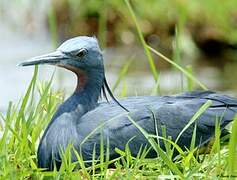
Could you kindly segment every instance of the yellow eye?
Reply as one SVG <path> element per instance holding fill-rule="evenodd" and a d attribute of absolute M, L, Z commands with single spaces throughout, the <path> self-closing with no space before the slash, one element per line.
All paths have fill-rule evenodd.
<path fill-rule="evenodd" d="M 86 49 L 82 49 L 80 50 L 74 55 L 80 58 L 84 57 L 87 53 L 87 50 Z"/>

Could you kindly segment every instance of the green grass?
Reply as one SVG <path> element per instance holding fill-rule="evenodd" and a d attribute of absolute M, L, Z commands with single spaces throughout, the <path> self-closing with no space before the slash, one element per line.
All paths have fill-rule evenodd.
<path fill-rule="evenodd" d="M 1 130 L 2 136 L 0 140 L 0 179 L 105 179 L 150 179 L 154 178 L 171 179 L 220 179 L 224 177 L 229 178 L 237 177 L 237 143 L 236 139 L 237 135 L 237 115 L 232 126 L 232 133 L 230 137 L 230 143 L 226 145 L 220 137 L 220 131 L 219 122 L 216 120 L 215 139 L 209 154 L 201 154 L 195 147 L 196 127 L 195 122 L 202 113 L 211 105 L 211 101 L 207 101 L 193 116 L 175 141 L 166 136 L 166 131 L 164 126 L 162 130 L 163 137 L 148 133 L 137 124 L 132 118 L 128 117 L 131 122 L 136 126 L 147 139 L 151 146 L 150 148 L 141 149 L 136 157 L 132 157 L 128 142 L 124 150 L 116 149 L 116 151 L 119 155 L 118 159 L 109 160 L 109 141 L 105 142 L 101 137 L 100 149 L 101 155 L 99 159 L 95 159 L 95 150 L 93 157 L 92 165 L 87 167 L 77 151 L 73 147 L 69 145 L 67 149 L 62 155 L 63 162 L 59 171 L 46 172 L 41 169 L 37 168 L 36 152 L 41 135 L 47 125 L 55 112 L 56 108 L 63 100 L 63 93 L 51 89 L 53 77 L 47 82 L 41 83 L 37 81 L 38 68 L 36 66 L 32 79 L 26 92 L 22 99 L 17 103 L 10 102 L 6 114 L 0 114 L 0 118 L 4 121 L 5 125 Z M 176 50 L 174 62 L 147 44 L 143 37 L 141 27 L 133 9 L 128 0 L 124 1 L 135 24 L 137 32 L 150 66 L 152 76 L 156 80 L 152 94 L 159 94 L 159 87 L 163 85 L 159 83 L 158 72 L 153 58 L 151 52 L 168 62 L 175 68 L 187 77 L 188 90 L 193 90 L 194 83 L 206 91 L 207 87 L 198 80 L 193 73 L 192 67 L 183 67 L 179 62 L 179 49 Z M 185 152 L 176 144 L 177 140 L 188 127 L 194 124 L 194 131 L 192 137 L 191 145 Z M 126 75 L 133 60 L 133 56 L 124 65 L 113 87 L 114 91 L 121 82 L 123 85 L 122 96 L 126 96 L 126 84 L 124 80 Z M 55 12 L 50 10 L 49 17 L 49 21 L 54 44 L 56 45 L 58 40 L 56 35 L 57 27 L 55 21 Z M 100 38 L 105 46 L 105 33 L 104 35 L 106 12 L 101 13 L 102 18 L 100 22 Z M 157 153 L 159 157 L 150 159 L 145 157 L 152 147 Z M 102 124 L 84 139 L 83 143 L 97 131 L 98 131 L 106 124 Z M 77 162 L 71 162 L 70 152 L 74 152 L 77 158 Z M 165 151 L 160 148 L 158 141 L 164 141 L 166 149 Z M 172 161 L 172 155 L 175 148 L 180 154 Z M 118 117 L 110 119 L 107 123 L 111 122 Z M 105 1 L 104 7 L 110 1 Z M 113 162 L 114 168 L 109 167 Z M 176 37 L 177 44 L 180 39 Z M 106 142 L 107 146 L 103 146 Z"/>

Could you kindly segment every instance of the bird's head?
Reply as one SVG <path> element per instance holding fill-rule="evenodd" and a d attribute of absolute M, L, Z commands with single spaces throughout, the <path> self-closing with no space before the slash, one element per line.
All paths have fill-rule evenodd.
<path fill-rule="evenodd" d="M 97 99 L 97 94 L 100 94 L 101 90 L 103 94 L 107 100 L 106 89 L 110 96 L 116 103 L 127 111 L 129 111 L 121 105 L 115 98 L 112 93 L 109 87 L 105 77 L 104 70 L 103 57 L 96 38 L 94 37 L 80 36 L 68 40 L 58 47 L 54 52 L 47 54 L 35 57 L 28 60 L 19 64 L 21 66 L 26 66 L 46 64 L 53 65 L 65 68 L 75 73 L 78 77 L 78 82 L 76 92 L 85 90 L 88 92 L 92 90 L 96 97 L 95 100 Z"/>
<path fill-rule="evenodd" d="M 85 71 L 87 72 L 93 70 L 100 71 L 104 72 L 103 57 L 96 38 L 95 37 L 79 36 L 81 37 L 76 37 L 68 40 L 66 41 L 53 52 L 48 54 L 43 55 L 32 58 L 20 64 L 20 66 L 28 66 L 35 65 L 48 64 L 63 67 L 77 73 L 80 71 Z"/>

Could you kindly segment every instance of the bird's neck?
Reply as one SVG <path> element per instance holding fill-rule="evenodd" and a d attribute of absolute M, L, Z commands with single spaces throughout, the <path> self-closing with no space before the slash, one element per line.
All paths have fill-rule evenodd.
<path fill-rule="evenodd" d="M 104 71 L 98 72 L 100 71 L 92 72 L 94 71 L 85 72 L 81 71 L 77 71 L 76 73 L 77 77 L 77 84 L 75 92 L 59 107 L 56 113 L 53 118 L 54 119 L 55 119 L 64 113 L 70 112 L 74 114 L 75 112 L 75 117 L 79 118 L 79 117 L 84 115 L 87 112 L 97 107 L 98 105 L 98 100 L 101 94 L 101 89 L 103 85 L 104 77 Z"/>
<path fill-rule="evenodd" d="M 101 89 L 103 85 L 104 77 L 104 71 L 98 72 L 100 71 L 96 71 L 90 70 L 92 71 L 85 72 L 81 71 L 78 73 L 77 74 L 77 84 L 76 89 L 73 95 L 73 96 L 77 97 L 78 101 L 79 105 L 80 104 L 88 111 L 96 107 L 97 105 L 98 100 L 101 94 Z"/>

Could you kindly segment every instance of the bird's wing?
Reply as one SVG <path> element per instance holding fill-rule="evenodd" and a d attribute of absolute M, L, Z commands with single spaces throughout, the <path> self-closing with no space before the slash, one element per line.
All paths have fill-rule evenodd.
<path fill-rule="evenodd" d="M 196 122 L 197 124 L 197 137 L 196 146 L 205 142 L 214 134 L 216 120 L 219 119 L 222 128 L 232 120 L 233 120 L 234 116 L 237 111 L 237 100 L 226 96 L 207 91 L 205 92 L 198 92 L 186 93 L 174 96 L 151 97 L 134 97 L 119 101 L 131 112 L 127 113 L 115 104 L 102 104 L 94 110 L 87 113 L 80 119 L 77 127 L 78 133 L 87 141 L 79 140 L 87 143 L 85 150 L 89 152 L 95 143 L 100 144 L 100 133 L 103 132 L 103 137 L 109 139 L 112 149 L 116 147 L 120 148 L 124 148 L 127 142 L 133 138 L 135 138 L 129 143 L 133 154 L 137 153 L 141 145 L 147 144 L 147 141 L 141 133 L 128 118 L 129 116 L 140 126 L 150 134 L 156 134 L 156 127 L 158 130 L 158 134 L 162 137 L 162 126 L 166 127 L 166 132 L 167 136 L 171 136 L 173 140 L 175 140 L 184 127 L 185 127 L 193 116 L 207 100 L 212 100 L 212 105 L 200 116 Z M 193 132 L 194 124 L 183 133 L 178 143 L 182 147 L 189 146 Z M 88 136 L 92 137 L 94 138 L 88 138 Z"/>

